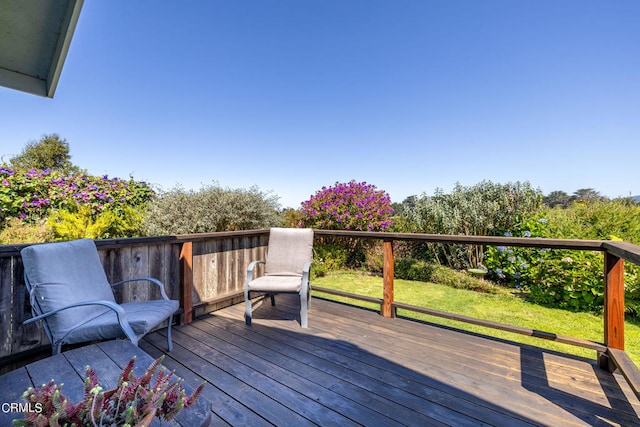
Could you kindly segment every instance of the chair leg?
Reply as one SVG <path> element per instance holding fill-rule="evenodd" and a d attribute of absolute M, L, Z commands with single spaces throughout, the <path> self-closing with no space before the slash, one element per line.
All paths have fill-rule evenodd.
<path fill-rule="evenodd" d="M 172 339 L 172 333 L 171 335 L 172 325 L 173 315 L 171 315 L 168 320 L 167 334 L 167 338 L 168 352 L 171 352 L 173 348 Z"/>
<path fill-rule="evenodd" d="M 301 295 L 300 302 L 301 307 L 300 311 L 301 327 L 304 328 L 308 328 L 308 298 L 305 296 Z"/>
<path fill-rule="evenodd" d="M 309 296 L 310 296 L 309 292 L 309 288 L 303 284 L 299 293 L 300 297 L 300 310 L 301 328 L 308 328 L 308 316 Z"/>
<path fill-rule="evenodd" d="M 250 293 L 248 289 L 245 289 L 245 321 L 246 325 L 251 325 L 252 321 L 252 304 L 250 298 Z"/>
<path fill-rule="evenodd" d="M 58 343 L 52 344 L 52 355 L 55 355 L 61 353 L 62 343 L 61 341 L 56 342 Z"/>
<path fill-rule="evenodd" d="M 272 294 L 269 294 L 271 301 L 271 305 L 274 306 L 275 306 L 275 296 L 272 292 Z"/>

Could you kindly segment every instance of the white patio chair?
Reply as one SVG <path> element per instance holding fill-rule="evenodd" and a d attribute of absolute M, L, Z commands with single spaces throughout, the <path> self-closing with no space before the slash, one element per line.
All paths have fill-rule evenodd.
<path fill-rule="evenodd" d="M 302 328 L 308 328 L 308 310 L 310 295 L 309 277 L 312 260 L 313 238 L 313 229 L 283 228 L 272 228 L 270 231 L 266 259 L 251 262 L 248 267 L 244 291 L 245 301 L 245 318 L 247 326 L 252 324 L 252 302 L 250 296 L 251 292 L 262 292 L 271 297 L 271 305 L 275 305 L 275 293 L 296 293 L 300 295 L 300 320 Z M 265 263 L 265 276 L 254 278 L 255 265 Z"/>

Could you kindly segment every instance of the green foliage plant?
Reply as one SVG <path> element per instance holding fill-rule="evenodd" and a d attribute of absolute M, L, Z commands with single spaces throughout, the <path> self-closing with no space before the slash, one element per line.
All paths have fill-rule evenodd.
<path fill-rule="evenodd" d="M 498 184 L 487 180 L 469 187 L 457 183 L 451 193 L 447 194 L 437 188 L 433 196 L 423 195 L 413 202 L 413 207 L 407 205 L 403 213 L 407 218 L 407 231 L 432 234 L 475 235 L 483 236 L 498 235 L 502 230 L 509 229 L 540 209 L 542 198 L 541 191 L 532 187 L 529 182 L 521 182 Z M 426 246 L 438 263 L 458 269 L 481 268 L 484 254 L 482 246 L 474 245 L 455 245 L 438 243 Z"/>
<path fill-rule="evenodd" d="M 6 226 L 0 230 L 0 245 L 27 243 L 32 243 L 45 242 L 54 240 L 54 235 L 52 230 L 47 225 L 47 220 L 42 220 L 31 223 L 24 222 L 18 218 L 8 218 L 6 222 Z"/>
<path fill-rule="evenodd" d="M 282 218 L 278 212 L 279 208 L 278 197 L 269 192 L 262 192 L 256 186 L 249 189 L 227 189 L 215 184 L 202 187 L 199 191 L 189 190 L 178 187 L 162 193 L 150 203 L 144 221 L 146 233 L 150 235 L 166 235 L 245 230 L 266 228 L 282 225 Z"/>
<path fill-rule="evenodd" d="M 144 215 L 141 209 L 128 206 L 124 206 L 119 209 L 105 209 L 96 213 L 87 205 L 83 205 L 74 210 L 60 209 L 54 212 L 48 217 L 47 225 L 52 231 L 55 239 L 64 241 L 83 238 L 102 239 L 122 237 L 134 237 L 143 234 L 142 224 Z"/>
<path fill-rule="evenodd" d="M 311 271 L 314 277 L 321 277 L 330 271 L 338 271 L 347 267 L 349 252 L 343 245 L 330 243 L 314 244 L 313 253 L 314 251 L 313 262 L 313 267 Z"/>
<path fill-rule="evenodd" d="M 59 171 L 30 169 L 24 170 L 0 167 L 0 227 L 4 227 L 7 218 L 16 218 L 28 222 L 34 222 L 47 218 L 51 212 L 60 209 L 65 209 L 72 212 L 83 206 L 89 207 L 93 216 L 108 209 L 124 214 L 124 207 L 134 207 L 143 208 L 155 195 L 155 191 L 143 181 L 127 180 L 105 176 L 93 176 L 84 174 L 66 175 Z"/>
<path fill-rule="evenodd" d="M 59 426 L 128 426 L 137 425 L 148 416 L 168 421 L 173 419 L 183 409 L 193 405 L 203 390 L 205 383 L 203 383 L 187 398 L 182 379 L 173 380 L 173 372 L 168 372 L 161 364 L 164 356 L 155 360 L 140 377 L 136 378 L 133 373 L 135 357 L 130 360 L 121 373 L 115 389 L 105 391 L 99 386 L 96 372 L 87 365 L 83 400 L 75 404 L 71 403 L 61 392 L 62 384 L 58 385 L 53 380 L 39 388 L 29 387 L 22 396 L 30 404 L 23 420 L 13 420 L 13 425 L 18 427 Z"/>
<path fill-rule="evenodd" d="M 485 252 L 485 264 L 489 269 L 491 278 L 508 286 L 527 291 L 530 299 L 537 303 L 577 311 L 602 311 L 604 298 L 604 257 L 602 252 L 592 251 L 560 250 L 497 246 L 488 248 Z M 594 199 L 588 202 L 575 202 L 566 208 L 545 208 L 528 220 L 504 232 L 509 236 L 602 240 L 624 240 L 636 244 L 640 243 L 640 206 L 621 200 Z M 625 263 L 625 308 L 628 313 L 638 314 L 640 307 L 640 267 L 632 263 Z"/>

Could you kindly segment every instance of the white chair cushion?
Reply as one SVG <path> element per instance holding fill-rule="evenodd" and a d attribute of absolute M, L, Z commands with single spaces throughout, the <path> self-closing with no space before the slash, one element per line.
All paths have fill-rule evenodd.
<path fill-rule="evenodd" d="M 277 292 L 299 292 L 301 288 L 301 284 L 302 280 L 301 275 L 289 275 L 285 276 L 281 275 L 265 275 L 250 282 L 248 286 L 250 291 Z"/>

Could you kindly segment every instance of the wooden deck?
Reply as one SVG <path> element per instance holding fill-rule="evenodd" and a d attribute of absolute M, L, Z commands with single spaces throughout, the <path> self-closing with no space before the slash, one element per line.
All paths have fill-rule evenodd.
<path fill-rule="evenodd" d="M 593 360 L 570 357 L 542 349 L 488 338 L 414 321 L 384 318 L 373 312 L 316 298 L 312 300 L 308 329 L 299 328 L 297 299 L 288 295 L 278 295 L 276 308 L 264 303 L 255 309 L 252 327 L 245 326 L 241 304 L 199 318 L 192 324 L 174 328 L 174 349 L 163 363 L 193 385 L 204 379 L 208 381 L 204 396 L 213 403 L 213 425 L 287 426 L 314 425 L 368 425 L 468 426 L 487 425 L 506 426 L 529 425 L 568 426 L 639 425 L 640 403 L 621 376 L 602 371 Z M 166 343 L 163 330 L 146 337 L 139 346 L 153 357 L 165 353 Z"/>

